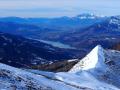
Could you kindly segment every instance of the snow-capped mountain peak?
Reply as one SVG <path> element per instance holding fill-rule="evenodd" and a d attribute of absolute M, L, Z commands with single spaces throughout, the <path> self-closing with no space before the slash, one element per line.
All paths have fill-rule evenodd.
<path fill-rule="evenodd" d="M 89 82 L 88 80 L 91 80 L 89 79 L 93 77 L 95 78 L 99 81 L 105 82 L 106 84 L 106 82 L 111 85 L 113 85 L 119 87 L 120 87 L 120 68 L 119 70 L 120 66 L 120 51 L 110 50 L 106 50 L 102 48 L 102 47 L 98 45 L 99 46 L 97 46 L 86 56 L 81 60 L 74 66 L 73 67 L 69 72 L 70 73 L 74 73 L 80 75 L 80 77 L 85 78 L 85 80 L 87 80 Z M 105 89 L 100 89 L 103 90 Z M 84 74 L 85 72 L 85 76 Z M 119 90 L 118 88 L 117 90 Z"/>
<path fill-rule="evenodd" d="M 91 14 L 87 13 L 83 13 L 85 14 L 81 14 L 77 16 L 78 18 L 83 19 L 93 19 L 106 17 L 102 15 L 96 15 L 92 13 Z"/>
<path fill-rule="evenodd" d="M 112 16 L 110 19 L 109 24 L 111 25 L 112 24 L 117 26 L 120 27 L 120 16 Z"/>
<path fill-rule="evenodd" d="M 77 64 L 69 71 L 72 72 L 77 72 L 85 70 L 89 70 L 98 69 L 100 70 L 105 68 L 106 66 L 104 62 L 105 62 L 104 53 L 104 49 L 99 45 L 97 46 L 85 57 Z"/>

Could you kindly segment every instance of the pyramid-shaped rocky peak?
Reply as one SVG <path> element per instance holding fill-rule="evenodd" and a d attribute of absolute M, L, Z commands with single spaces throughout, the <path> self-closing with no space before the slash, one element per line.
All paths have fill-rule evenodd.
<path fill-rule="evenodd" d="M 79 61 L 81 62 L 79 62 L 74 66 L 73 67 L 69 72 L 78 72 L 83 71 L 98 70 L 102 70 L 106 67 L 105 63 L 104 50 L 100 45 L 97 45 L 92 51 L 81 60 Z"/>

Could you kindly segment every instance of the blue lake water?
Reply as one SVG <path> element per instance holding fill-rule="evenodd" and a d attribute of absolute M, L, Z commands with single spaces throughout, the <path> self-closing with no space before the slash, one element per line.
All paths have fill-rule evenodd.
<path fill-rule="evenodd" d="M 49 44 L 56 47 L 68 49 L 74 49 L 76 48 L 69 45 L 65 44 L 64 44 L 60 42 L 49 41 L 43 40 L 38 40 L 44 43 Z"/>

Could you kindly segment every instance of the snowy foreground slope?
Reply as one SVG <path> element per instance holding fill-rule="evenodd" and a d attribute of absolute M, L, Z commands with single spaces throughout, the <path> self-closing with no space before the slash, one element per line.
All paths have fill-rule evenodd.
<path fill-rule="evenodd" d="M 104 84 L 107 83 L 111 85 L 118 86 L 116 87 L 120 88 L 120 53 L 119 51 L 111 50 L 105 50 L 100 46 L 99 45 L 97 46 L 85 57 L 78 63 L 68 72 L 73 73 L 74 73 L 81 76 L 82 78 L 83 76 L 83 81 L 86 82 L 87 82 L 86 85 L 88 84 L 90 88 L 92 85 L 93 87 L 99 84 L 101 88 L 105 86 L 107 87 L 108 86 Z M 103 82 L 105 83 L 102 83 Z"/>
<path fill-rule="evenodd" d="M 7 65 L 1 64 L 0 65 L 0 90 L 120 90 L 120 70 L 119 72 L 120 64 L 120 52 L 112 50 L 105 50 L 101 47 L 100 46 L 96 46 L 90 53 L 72 68 L 69 72 L 62 72 L 56 73 L 50 72 L 46 72 L 34 70 L 23 70 L 12 67 Z"/>

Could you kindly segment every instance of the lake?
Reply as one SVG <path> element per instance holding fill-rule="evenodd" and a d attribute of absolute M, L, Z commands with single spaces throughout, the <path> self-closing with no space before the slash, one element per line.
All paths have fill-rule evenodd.
<path fill-rule="evenodd" d="M 38 40 L 41 42 L 52 45 L 52 46 L 61 48 L 70 49 L 76 49 L 76 48 L 66 44 L 59 42 L 50 41 L 44 40 Z"/>

